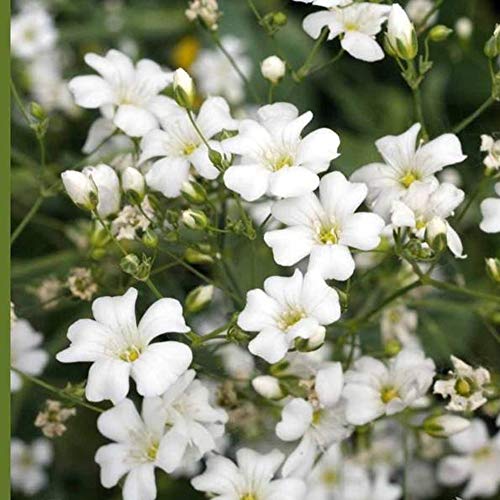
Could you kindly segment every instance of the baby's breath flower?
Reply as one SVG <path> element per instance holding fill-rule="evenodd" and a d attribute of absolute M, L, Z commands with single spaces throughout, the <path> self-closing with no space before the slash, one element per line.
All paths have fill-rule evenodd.
<path fill-rule="evenodd" d="M 82 299 L 80 300 L 90 301 L 97 292 L 98 286 L 93 277 L 90 269 L 81 267 L 76 267 L 71 270 L 67 280 L 68 287 L 73 296 Z"/>
<path fill-rule="evenodd" d="M 61 402 L 53 400 L 46 400 L 44 409 L 39 412 L 35 420 L 35 426 L 40 428 L 46 437 L 51 438 L 62 436 L 67 430 L 65 423 L 69 418 L 76 415 L 76 409 L 63 407 Z"/>
<path fill-rule="evenodd" d="M 54 309 L 58 304 L 59 301 L 57 300 L 60 295 L 64 285 L 58 278 L 53 277 L 49 277 L 44 279 L 41 284 L 37 287 L 32 289 L 33 293 L 39 301 L 43 309 L 48 310 Z"/>
<path fill-rule="evenodd" d="M 185 13 L 189 21 L 194 21 L 198 19 L 211 30 L 216 31 L 218 28 L 218 21 L 222 14 L 219 9 L 217 0 L 192 0 L 190 3 L 188 8 Z"/>

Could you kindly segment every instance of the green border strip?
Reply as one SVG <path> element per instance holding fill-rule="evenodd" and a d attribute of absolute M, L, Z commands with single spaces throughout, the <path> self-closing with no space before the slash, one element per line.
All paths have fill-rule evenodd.
<path fill-rule="evenodd" d="M 10 74 L 10 1 L 4 0 L 0 2 L 0 66 L 1 70 L 0 87 L 0 108 L 2 112 L 0 124 L 0 246 L 0 371 L 0 499 L 11 499 L 10 486 L 10 247 L 9 243 L 10 239 L 10 92 L 9 88 Z"/>

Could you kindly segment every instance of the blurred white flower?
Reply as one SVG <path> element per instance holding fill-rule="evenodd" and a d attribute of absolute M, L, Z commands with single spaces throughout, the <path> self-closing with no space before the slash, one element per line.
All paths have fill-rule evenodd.
<path fill-rule="evenodd" d="M 125 399 L 129 391 L 129 380 L 130 376 L 135 380 L 139 394 L 148 397 L 161 395 L 186 371 L 192 361 L 192 353 L 187 345 L 174 341 L 167 341 L 151 343 L 156 337 L 168 332 L 186 333 L 190 330 L 183 318 L 181 305 L 176 299 L 164 298 L 153 303 L 145 313 L 137 326 L 135 314 L 136 289 L 130 288 L 123 296 L 109 297 L 100 297 L 93 302 L 92 307 L 95 320 L 87 319 L 79 320 L 69 327 L 67 336 L 71 343 L 68 348 L 57 354 L 57 360 L 64 363 L 81 362 L 91 362 L 86 389 L 86 396 L 89 401 L 100 401 L 108 399 L 116 404 Z"/>
<path fill-rule="evenodd" d="M 393 227 L 398 228 L 404 227 L 409 228 L 415 236 L 422 240 L 427 237 L 430 245 L 439 232 L 445 234 L 448 247 L 456 257 L 463 258 L 463 248 L 461 240 L 458 234 L 446 220 L 462 202 L 465 196 L 464 192 L 451 184 L 445 183 L 441 184 L 433 177 L 429 182 L 416 181 L 411 184 L 400 200 L 394 201 L 392 207 L 391 220 Z M 440 230 L 435 230 L 439 226 Z"/>
<path fill-rule="evenodd" d="M 403 304 L 396 304 L 396 305 L 385 308 L 382 313 L 380 322 L 382 338 L 386 345 L 390 342 L 395 341 L 404 348 L 409 347 L 416 348 L 420 348 L 420 341 L 416 335 L 415 336 L 418 322 L 418 316 L 417 312 L 408 308 Z"/>
<path fill-rule="evenodd" d="M 224 426 L 227 421 L 227 414 L 223 409 L 213 407 L 209 401 L 210 393 L 200 380 L 195 380 L 196 374 L 194 370 L 187 370 L 161 397 L 145 398 L 143 402 L 143 415 L 146 420 L 148 415 L 160 418 L 164 422 L 166 436 L 161 440 L 165 450 L 163 457 L 163 466 L 169 473 L 180 467 L 187 467 L 198 461 L 207 453 L 216 448 L 216 439 L 222 437 L 224 433 Z"/>
<path fill-rule="evenodd" d="M 218 49 L 205 49 L 201 50 L 197 58 L 192 65 L 190 69 L 196 80 L 199 91 L 206 96 L 217 96 L 224 97 L 230 103 L 236 105 L 241 104 L 245 96 L 245 90 L 244 83 L 225 55 Z M 251 74 L 252 70 L 252 63 L 251 59 L 247 57 L 244 45 L 242 41 L 234 36 L 227 35 L 221 38 L 221 43 L 224 48 L 231 56 L 244 75 L 248 78 Z"/>
<path fill-rule="evenodd" d="M 11 367 L 15 368 L 26 374 L 33 375 L 40 375 L 49 361 L 49 355 L 42 347 L 43 337 L 41 333 L 35 331 L 28 321 L 23 319 L 17 319 L 11 324 L 10 337 L 10 349 Z M 21 376 L 15 372 L 11 370 L 11 392 L 15 392 L 19 390 L 23 384 Z"/>
<path fill-rule="evenodd" d="M 165 119 L 160 115 L 161 129 L 152 130 L 142 140 L 139 164 L 154 158 L 152 166 L 146 174 L 145 178 L 149 187 L 160 192 L 165 196 L 171 198 L 180 196 L 183 184 L 189 180 L 191 165 L 201 177 L 208 179 L 215 179 L 220 173 L 209 158 L 208 149 L 190 121 L 186 111 L 174 103 L 174 111 L 164 110 L 166 106 L 159 107 L 158 111 L 165 115 Z M 214 97 L 206 100 L 201 107 L 195 119 L 197 126 L 212 149 L 221 150 L 221 144 L 211 139 L 224 129 L 233 130 L 237 127 L 230 115 L 229 106 L 223 98 Z"/>
<path fill-rule="evenodd" d="M 500 433 L 493 437 L 489 437 L 486 423 L 476 418 L 467 429 L 460 433 L 450 437 L 449 441 L 452 447 L 458 454 L 448 456 L 441 460 L 438 467 L 438 479 L 441 484 L 448 486 L 457 486 L 467 481 L 466 486 L 461 495 L 466 499 L 477 497 L 491 497 L 497 492 L 500 485 Z"/>
<path fill-rule="evenodd" d="M 224 175 L 224 182 L 228 188 L 239 193 L 246 201 L 254 201 L 265 195 L 284 197 L 300 196 L 316 189 L 319 183 L 318 174 L 327 170 L 331 161 L 339 156 L 338 149 L 340 141 L 338 135 L 330 129 L 321 128 L 301 138 L 302 129 L 311 121 L 313 114 L 309 111 L 299 116 L 297 108 L 290 103 L 277 103 L 261 107 L 258 112 L 258 121 L 246 119 L 240 122 L 238 135 L 224 141 L 224 147 L 230 152 L 240 156 L 240 163 L 227 169 Z"/>
<path fill-rule="evenodd" d="M 101 469 L 100 473 L 101 483 L 105 488 L 115 487 L 122 477 L 126 475 L 122 490 L 123 500 L 155 500 L 157 493 L 155 479 L 155 467 L 168 471 L 166 456 L 169 452 L 165 432 L 165 424 L 162 413 L 150 412 L 143 403 L 142 419 L 132 401 L 128 399 L 124 399 L 114 407 L 101 414 L 97 422 L 98 432 L 114 442 L 98 448 L 94 459 Z"/>
<path fill-rule="evenodd" d="M 11 49 L 14 56 L 24 59 L 33 59 L 46 52 L 52 50 L 55 46 L 58 36 L 54 23 L 52 18 L 45 8 L 38 2 L 30 2 L 22 7 L 20 12 L 12 17 L 11 24 Z"/>
<path fill-rule="evenodd" d="M 451 398 L 445 409 L 452 411 L 473 411 L 485 404 L 487 401 L 485 395 L 487 391 L 486 385 L 490 383 L 490 374 L 488 370 L 482 367 L 474 368 L 452 354 L 451 359 L 454 369 L 448 372 L 449 378 L 445 380 L 439 380 L 434 383 L 434 394 L 440 394 L 444 399 Z"/>
<path fill-rule="evenodd" d="M 308 477 L 319 452 L 326 449 L 334 443 L 338 443 L 345 439 L 351 434 L 352 430 L 345 419 L 344 404 L 341 398 L 344 382 L 341 363 L 329 363 L 317 372 L 308 400 L 297 398 L 290 400 L 283 408 L 280 421 L 276 426 L 276 434 L 282 441 L 296 441 L 300 438 L 300 443 L 288 457 L 283 467 L 283 476 L 289 476 Z"/>
<path fill-rule="evenodd" d="M 401 198 L 415 181 L 428 182 L 435 179 L 435 174 L 440 171 L 446 166 L 462 162 L 466 157 L 462 152 L 461 144 L 457 136 L 453 134 L 444 134 L 422 145 L 416 141 L 422 125 L 417 123 L 404 133 L 398 136 L 385 136 L 374 143 L 386 163 L 373 163 L 365 166 L 352 173 L 351 181 L 363 182 L 368 185 L 369 191 L 367 200 L 373 210 L 385 218 L 389 217 L 393 202 Z"/>
<path fill-rule="evenodd" d="M 96 75 L 77 76 L 69 82 L 69 88 L 74 97 L 76 104 L 84 108 L 100 109 L 105 118 L 112 120 L 115 126 L 131 137 L 140 137 L 158 126 L 158 122 L 155 112 L 157 106 L 164 101 L 170 99 L 159 94 L 172 80 L 172 74 L 162 70 L 159 65 L 148 59 L 142 59 L 135 65 L 128 56 L 116 50 L 109 50 L 104 57 L 91 53 L 86 54 L 85 61 L 89 66 L 98 72 L 100 76 Z"/>
<path fill-rule="evenodd" d="M 387 20 L 391 7 L 383 5 L 376 5 L 364 2 L 360 3 L 349 2 L 344 0 L 338 9 L 332 6 L 340 2 L 313 2 L 317 5 L 323 5 L 330 10 L 321 11 L 308 15 L 303 22 L 303 27 L 307 34 L 316 39 L 320 36 L 321 31 L 325 27 L 329 28 L 328 40 L 341 36 L 341 47 L 352 56 L 363 61 L 373 62 L 384 58 L 384 52 L 374 37 L 381 31 L 383 23 Z"/>
<path fill-rule="evenodd" d="M 47 439 L 41 438 L 34 440 L 30 445 L 13 436 L 10 447 L 11 452 L 10 471 L 11 485 L 13 490 L 21 492 L 27 496 L 32 496 L 38 493 L 47 486 L 48 480 L 47 474 L 45 470 L 51 463 L 53 459 L 53 449 L 51 444 Z"/>
<path fill-rule="evenodd" d="M 250 290 L 247 294 L 247 300 L 245 308 L 238 316 L 238 326 L 249 332 L 258 332 L 257 336 L 250 341 L 248 348 L 251 353 L 264 359 L 270 363 L 275 363 L 284 358 L 288 350 L 294 347 L 295 338 L 307 339 L 318 336 L 324 337 L 325 329 L 324 325 L 329 325 L 340 318 L 340 307 L 338 293 L 332 288 L 316 273 L 309 272 L 304 275 L 296 269 L 292 277 L 280 277 L 274 276 L 266 279 L 264 283 L 264 290 L 258 289 Z"/>
<path fill-rule="evenodd" d="M 217 0 L 191 0 L 188 8 L 186 11 L 186 17 L 191 21 L 198 19 L 206 26 L 210 29 L 214 31 L 218 29 L 218 20 L 221 15 L 219 9 Z"/>
<path fill-rule="evenodd" d="M 406 5 L 405 9 L 408 15 L 413 22 L 417 25 L 421 25 L 427 17 L 430 12 L 434 9 L 435 4 L 433 0 L 410 0 Z M 437 21 L 438 15 L 438 10 L 429 17 L 426 22 L 425 27 L 427 27 L 433 24 Z"/>
<path fill-rule="evenodd" d="M 500 183 L 495 183 L 495 191 L 498 197 L 494 198 L 488 198 L 482 201 L 480 207 L 481 212 L 482 216 L 482 220 L 480 224 L 480 229 L 487 233 L 496 233 L 500 232 Z"/>
<path fill-rule="evenodd" d="M 483 161 L 485 166 L 490 169 L 496 170 L 500 169 L 500 140 L 495 140 L 492 136 L 486 135 L 481 135 L 481 142 L 480 151 L 487 153 Z"/>
<path fill-rule="evenodd" d="M 376 248 L 381 240 L 379 236 L 385 225 L 383 220 L 378 215 L 366 212 L 355 213 L 356 209 L 361 205 L 367 194 L 366 184 L 349 182 L 341 172 L 332 172 L 322 177 L 319 190 L 319 198 L 313 193 L 299 197 L 277 201 L 272 208 L 273 217 L 289 227 L 282 229 L 265 232 L 264 239 L 266 244 L 272 248 L 275 261 L 282 266 L 292 266 L 309 255 L 309 270 L 317 271 L 326 279 L 346 280 L 353 274 L 355 266 L 349 247 L 367 251 Z"/>
<path fill-rule="evenodd" d="M 464 40 L 468 40 L 471 37 L 474 27 L 473 23 L 471 19 L 467 17 L 460 17 L 455 23 L 455 30 L 458 37 Z"/>
<path fill-rule="evenodd" d="M 260 454 L 250 449 L 243 448 L 236 451 L 236 464 L 226 457 L 214 455 L 208 458 L 205 472 L 191 480 L 191 483 L 196 490 L 208 493 L 219 499 L 230 500 L 276 500 L 280 499 L 293 500 L 302 500 L 305 490 L 305 484 L 299 479 L 295 478 L 273 479 L 284 459 L 284 455 L 279 450 L 274 450 L 267 454 Z"/>
<path fill-rule="evenodd" d="M 139 200 L 143 199 L 145 192 L 145 182 L 144 177 L 141 172 L 137 169 L 132 167 L 128 167 L 123 170 L 121 177 L 122 181 L 122 188 L 125 193 L 132 192 L 136 194 Z"/>
<path fill-rule="evenodd" d="M 271 375 L 261 375 L 256 377 L 252 381 L 252 386 L 257 393 L 263 397 L 267 399 L 281 399 L 284 395 L 280 387 L 279 380 Z"/>
<path fill-rule="evenodd" d="M 435 364 L 430 358 L 426 358 L 422 351 L 411 349 L 404 349 L 394 358 L 390 359 L 388 367 L 381 361 L 371 357 L 365 356 L 355 362 L 352 369 L 345 373 L 346 383 L 343 393 L 346 403 L 346 417 L 349 422 L 355 425 L 363 425 L 383 415 L 391 415 L 399 413 L 425 395 L 431 385 L 435 372 Z"/>
<path fill-rule="evenodd" d="M 249 380 L 255 368 L 255 362 L 253 356 L 245 349 L 231 342 L 230 344 L 224 345 L 218 348 L 217 352 L 221 357 L 224 368 L 228 375 L 232 378 L 238 380 Z"/>

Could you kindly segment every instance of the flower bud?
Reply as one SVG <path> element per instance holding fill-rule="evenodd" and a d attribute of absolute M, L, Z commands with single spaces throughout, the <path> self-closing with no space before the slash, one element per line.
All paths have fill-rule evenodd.
<path fill-rule="evenodd" d="M 193 264 L 211 264 L 215 261 L 213 257 L 210 253 L 206 253 L 200 249 L 200 250 L 192 248 L 187 248 L 184 254 L 184 258 L 188 263 Z"/>
<path fill-rule="evenodd" d="M 182 184 L 181 188 L 181 192 L 184 198 L 189 202 L 196 204 L 203 204 L 207 199 L 207 194 L 205 188 L 199 183 L 195 181 L 187 181 Z"/>
<path fill-rule="evenodd" d="M 453 30 L 444 25 L 435 25 L 430 31 L 428 36 L 430 41 L 435 42 L 441 42 L 447 39 L 453 32 Z"/>
<path fill-rule="evenodd" d="M 100 217 L 105 218 L 119 211 L 121 194 L 119 178 L 115 170 L 111 167 L 105 164 L 100 164 L 96 166 L 88 166 L 83 169 L 82 173 L 87 176 L 97 189 L 98 195 L 97 211 Z"/>
<path fill-rule="evenodd" d="M 275 55 L 268 57 L 261 62 L 261 72 L 264 78 L 270 81 L 271 83 L 276 84 L 282 79 L 286 72 L 286 66 L 285 62 Z"/>
<path fill-rule="evenodd" d="M 121 268 L 125 273 L 129 274 L 135 278 L 140 281 L 144 281 L 148 280 L 150 274 L 151 268 L 151 259 L 144 255 L 143 255 L 141 260 L 136 254 L 128 254 L 122 258 L 120 264 Z"/>
<path fill-rule="evenodd" d="M 199 210 L 188 209 L 188 210 L 183 211 L 181 215 L 181 219 L 184 225 L 189 228 L 195 230 L 202 230 L 206 228 L 208 224 L 208 219 L 203 211 Z"/>
<path fill-rule="evenodd" d="M 36 120 L 41 121 L 45 120 L 47 117 L 47 115 L 45 111 L 42 107 L 41 105 L 36 102 L 31 102 L 30 107 L 30 113 Z"/>
<path fill-rule="evenodd" d="M 431 247 L 435 251 L 433 252 L 439 253 L 445 250 L 447 246 L 447 228 L 446 224 L 444 220 L 438 217 L 434 217 L 426 226 L 426 240 Z"/>
<path fill-rule="evenodd" d="M 277 399 L 281 399 L 284 395 L 280 387 L 279 380 L 272 376 L 268 375 L 256 376 L 252 381 L 252 386 L 256 392 L 264 398 L 273 400 Z"/>
<path fill-rule="evenodd" d="M 273 13 L 273 24 L 278 27 L 282 27 L 286 25 L 288 19 L 286 14 L 280 11 Z"/>
<path fill-rule="evenodd" d="M 98 201 L 97 189 L 94 183 L 84 174 L 80 172 L 71 170 L 67 170 L 61 174 L 62 181 L 66 191 L 69 196 L 76 205 L 82 209 L 91 211 L 96 208 Z"/>
<path fill-rule="evenodd" d="M 173 85 L 174 97 L 177 103 L 182 107 L 189 109 L 193 107 L 196 95 L 194 83 L 192 79 L 188 73 L 184 69 L 180 68 L 174 72 L 173 81 Z"/>
<path fill-rule="evenodd" d="M 142 240 L 145 246 L 149 248 L 157 248 L 159 241 L 158 235 L 152 230 L 151 229 L 147 229 L 144 233 L 142 237 Z"/>
<path fill-rule="evenodd" d="M 135 168 L 131 167 L 127 167 L 124 171 L 122 175 L 122 188 L 125 193 L 134 193 L 137 197 L 138 201 L 142 201 L 144 197 L 145 193 L 145 181 L 143 176 L 141 172 Z"/>
<path fill-rule="evenodd" d="M 214 285 L 202 285 L 192 290 L 187 296 L 185 302 L 185 310 L 189 313 L 197 313 L 204 309 L 205 307 L 209 305 L 213 298 L 214 290 Z"/>
<path fill-rule="evenodd" d="M 500 283 L 500 259 L 496 258 L 487 258 L 486 260 L 485 258 L 486 266 L 486 270 L 488 275 L 492 280 L 493 281 L 497 283 Z"/>
<path fill-rule="evenodd" d="M 428 417 L 423 423 L 422 430 L 433 437 L 444 438 L 463 431 L 470 426 L 470 421 L 462 417 L 454 415 L 440 415 Z"/>
<path fill-rule="evenodd" d="M 399 4 L 393 4 L 391 10 L 388 21 L 387 38 L 393 52 L 395 52 L 398 57 L 405 60 L 411 60 L 415 58 L 418 52 L 418 43 L 415 29 L 413 24 L 404 10 Z"/>
<path fill-rule="evenodd" d="M 391 339 L 385 344 L 384 351 L 387 356 L 391 357 L 395 356 L 401 351 L 402 347 L 402 346 L 399 340 L 395 339 Z"/>
<path fill-rule="evenodd" d="M 300 337 L 295 338 L 294 343 L 295 348 L 300 352 L 308 352 L 313 351 L 319 348 L 324 342 L 326 329 L 322 326 L 319 326 L 313 335 L 308 338 L 304 338 Z"/>

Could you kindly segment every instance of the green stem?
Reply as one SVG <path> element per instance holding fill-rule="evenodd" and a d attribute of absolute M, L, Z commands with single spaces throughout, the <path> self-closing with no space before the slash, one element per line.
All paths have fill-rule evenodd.
<path fill-rule="evenodd" d="M 422 129 L 422 136 L 424 140 L 427 140 L 429 136 L 426 127 L 423 109 L 422 99 L 420 90 L 419 86 L 412 89 L 415 113 L 417 120 L 421 125 Z"/>
<path fill-rule="evenodd" d="M 196 132 L 209 151 L 212 149 L 209 144 L 207 140 L 202 132 L 199 128 L 194 118 L 191 110 L 187 109 L 186 110 L 189 120 L 193 126 Z"/>
<path fill-rule="evenodd" d="M 31 220 L 36 214 L 40 208 L 44 200 L 44 195 L 39 195 L 35 202 L 29 211 L 24 217 L 11 236 L 10 245 L 12 246 L 16 240 L 20 235 Z"/>
<path fill-rule="evenodd" d="M 105 410 L 97 406 L 87 403 L 81 399 L 68 393 L 62 389 L 56 387 L 36 377 L 27 374 L 11 366 L 11 370 L 12 370 L 19 375 L 24 379 L 66 400 L 91 410 L 102 414 Z"/>
<path fill-rule="evenodd" d="M 458 222 L 462 220 L 467 212 L 469 210 L 473 203 L 482 192 L 485 187 L 490 181 L 495 180 L 498 176 L 491 177 L 487 177 L 483 177 L 469 197 L 469 198 L 465 206 L 455 218 L 456 222 Z"/>
<path fill-rule="evenodd" d="M 453 133 L 457 134 L 461 132 L 469 125 L 474 121 L 487 109 L 495 102 L 495 99 L 491 96 L 483 102 L 474 112 L 463 120 L 457 125 L 453 129 Z"/>
<path fill-rule="evenodd" d="M 343 55 L 345 51 L 341 48 L 339 52 L 332 58 L 328 61 L 313 68 L 311 70 L 308 74 L 311 75 L 315 73 L 320 71 L 326 67 L 338 61 Z"/>
<path fill-rule="evenodd" d="M 14 99 L 24 118 L 27 124 L 31 127 L 32 121 L 23 104 L 21 99 L 14 82 L 11 77 L 10 82 L 11 92 L 12 92 Z"/>
<path fill-rule="evenodd" d="M 300 81 L 307 76 L 308 76 L 310 68 L 321 46 L 327 38 L 329 33 L 329 29 L 325 27 L 322 30 L 320 35 L 313 46 L 310 52 L 302 66 L 296 71 L 295 76 L 298 81 Z"/>
<path fill-rule="evenodd" d="M 500 295 L 493 295 L 479 291 L 471 290 L 467 288 L 456 285 L 450 283 L 444 282 L 427 277 L 427 278 L 423 280 L 423 284 L 429 285 L 435 288 L 456 293 L 467 296 L 489 301 L 500 303 Z"/>

